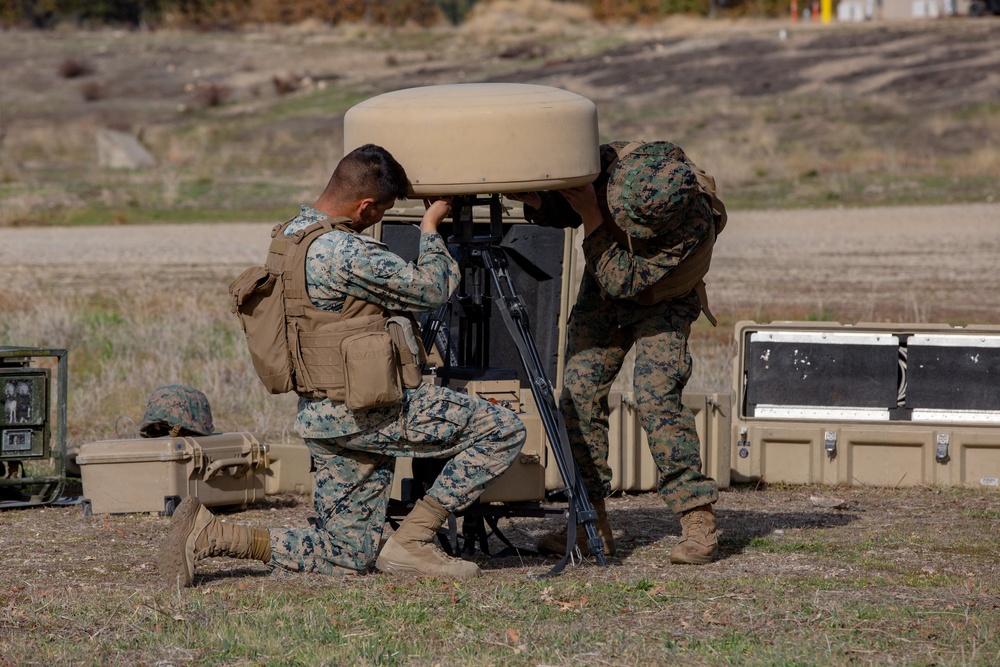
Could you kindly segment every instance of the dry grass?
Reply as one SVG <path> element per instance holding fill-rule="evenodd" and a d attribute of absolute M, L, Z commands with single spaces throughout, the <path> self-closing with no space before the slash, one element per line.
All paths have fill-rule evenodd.
<path fill-rule="evenodd" d="M 70 352 L 71 398 L 68 417 L 70 445 L 122 436 L 120 418 L 140 423 L 148 396 L 159 386 L 181 383 L 204 390 L 217 416 L 216 425 L 219 431 L 247 430 L 265 433 L 276 442 L 288 442 L 294 409 L 294 396 L 272 397 L 264 391 L 251 366 L 236 319 L 221 304 L 219 293 L 170 289 L 151 281 L 144 285 L 131 284 L 120 292 L 69 294 L 44 289 L 16 288 L 7 294 L 11 302 L 0 321 L 0 339 L 31 346 L 68 348 Z"/>
<path fill-rule="evenodd" d="M 58 70 L 60 75 L 64 78 L 77 78 L 93 73 L 93 67 L 87 61 L 68 58 L 61 63 Z"/>
<path fill-rule="evenodd" d="M 594 96 L 607 136 L 670 136 L 719 177 L 735 217 L 719 243 L 710 288 L 720 329 L 698 324 L 690 342 L 696 365 L 691 390 L 720 391 L 731 386 L 732 326 L 736 319 L 875 319 L 964 322 L 989 320 L 994 315 L 996 226 L 983 221 L 975 235 L 901 208 L 895 224 L 773 211 L 753 217 L 747 205 L 889 202 L 913 197 L 985 200 L 1000 181 L 994 104 L 939 106 L 927 91 L 879 99 L 844 88 L 841 103 L 792 93 L 757 97 L 727 91 L 686 98 L 617 88 L 646 58 L 606 50 L 655 42 L 712 56 L 717 73 L 739 63 L 746 48 L 765 48 L 774 28 L 683 20 L 649 28 L 605 29 L 574 18 L 563 2 L 495 31 L 506 3 L 492 2 L 493 15 L 473 16 L 464 30 L 379 32 L 358 24 L 327 31 L 308 26 L 253 34 L 62 35 L 59 50 L 43 35 L 33 57 L 53 76 L 63 58 L 102 53 L 99 72 L 115 82 L 115 101 L 98 100 L 82 115 L 78 89 L 49 85 L 44 98 L 20 87 L 6 114 L 0 226 L 71 220 L 149 220 L 159 208 L 190 221 L 247 213 L 274 221 L 319 190 L 339 152 L 338 115 L 360 98 L 404 85 L 494 77 L 561 85 Z M 475 582 L 403 581 L 376 575 L 345 581 L 268 571 L 262 566 L 220 559 L 202 563 L 194 590 L 166 591 L 155 588 L 155 553 L 167 520 L 152 515 L 83 517 L 76 506 L 0 512 L 0 663 L 67 665 L 219 664 L 498 665 L 994 665 L 1000 663 L 1000 573 L 991 539 L 1000 529 L 996 495 L 987 489 L 761 488 L 728 490 L 719 501 L 722 559 L 704 568 L 674 567 L 667 560 L 680 526 L 653 495 L 622 496 L 609 501 L 621 551 L 607 569 L 584 564 L 551 581 L 530 580 L 553 563 L 535 556 L 479 559 L 487 574 Z M 146 399 L 158 385 L 181 382 L 206 391 L 220 429 L 261 431 L 273 442 L 293 438 L 294 396 L 267 396 L 254 376 L 224 289 L 243 266 L 262 260 L 264 237 L 246 254 L 205 256 L 205 247 L 236 249 L 237 243 L 208 242 L 183 227 L 119 225 L 115 238 L 153 237 L 105 259 L 79 228 L 62 229 L 17 257 L 4 256 L 5 289 L 0 294 L 0 341 L 70 348 L 69 444 L 108 438 L 140 419 Z M 106 124 L 140 124 L 161 165 L 145 172 L 113 174 L 91 168 L 92 132 Z M 228 518 L 261 526 L 304 526 L 312 512 L 308 498 L 282 495 Z M 195 71 L 232 86 L 232 98 L 214 108 L 177 110 Z M 0 41 L 0 82 L 6 91 L 29 45 L 15 32 Z M 516 545 L 526 546 L 558 522 L 514 517 L 500 524 Z M 328 83 L 279 94 L 271 82 L 276 72 L 294 71 Z M 496 52 L 544 41 L 552 50 L 541 57 L 499 59 Z M 691 74 L 679 56 L 653 62 L 679 81 Z M 809 503 L 812 493 L 843 499 L 843 509 L 829 510 Z M 906 252 L 898 252 L 899 228 L 905 229 Z M 232 65 L 228 80 L 212 69 Z M 305 52 L 276 47 L 303 42 Z M 614 85 L 594 81 L 606 70 Z M 127 62 L 158 62 L 129 70 Z"/>
<path fill-rule="evenodd" d="M 679 530 L 676 520 L 649 494 L 611 499 L 609 516 L 617 527 L 620 553 L 604 569 L 587 562 L 552 580 L 534 580 L 554 562 L 533 556 L 490 558 L 477 554 L 485 576 L 476 581 L 404 580 L 375 575 L 346 580 L 268 571 L 258 564 L 221 559 L 202 561 L 193 590 L 160 590 L 154 584 L 154 554 L 166 520 L 151 515 L 82 518 L 77 507 L 0 513 L 0 526 L 17 540 L 0 542 L 7 578 L 0 590 L 0 646 L 12 664 L 89 665 L 180 664 L 528 665 L 921 665 L 990 666 L 1000 659 L 997 570 L 991 546 L 981 538 L 1000 527 L 994 496 L 974 491 L 839 489 L 821 492 L 844 502 L 840 510 L 820 509 L 807 501 L 812 489 L 773 488 L 727 492 L 719 502 L 723 558 L 700 568 L 670 566 L 667 553 Z M 228 519 L 263 526 L 304 524 L 311 511 L 303 497 L 276 497 Z M 500 526 L 517 546 L 530 544 L 552 521 L 505 518 Z"/>
<path fill-rule="evenodd" d="M 530 554 L 497 558 L 475 553 L 486 574 L 476 582 L 414 581 L 375 575 L 346 580 L 269 571 L 261 565 L 224 559 L 203 561 L 191 590 L 163 590 L 156 587 L 155 555 L 168 520 L 148 515 L 84 517 L 77 506 L 0 512 L 0 555 L 6 570 L 0 589 L 0 646 L 12 664 L 89 665 L 197 664 L 522 665 L 883 665 L 887 664 L 992 666 L 1000 659 L 1000 573 L 989 537 L 1000 529 L 996 492 L 987 489 L 762 487 L 729 489 L 718 502 L 722 559 L 700 569 L 671 566 L 668 556 L 680 527 L 654 494 L 626 495 L 608 501 L 620 552 L 605 569 L 587 562 L 552 580 L 533 580 L 554 562 Z M 248 259 L 216 237 L 240 237 L 248 248 L 263 225 L 227 229 L 206 225 L 149 228 L 159 240 L 161 254 L 143 255 L 136 226 L 116 228 L 123 252 L 110 243 L 86 243 L 108 229 L 58 229 L 39 264 L 20 246 L 20 262 L 4 261 L 11 288 L 0 294 L 0 340 L 70 348 L 70 443 L 115 437 L 121 415 L 138 422 L 147 396 L 160 384 L 184 382 L 207 392 L 220 429 L 262 430 L 271 442 L 286 438 L 295 412 L 293 396 L 265 396 L 252 373 L 235 319 L 228 311 L 223 288 Z M 691 345 L 705 385 L 729 385 L 732 347 L 722 332 L 698 325 Z M 304 526 L 312 511 L 308 497 L 273 496 L 227 519 L 259 526 Z M 501 520 L 501 529 L 517 546 L 527 547 L 559 521 L 516 517 Z M 767 312 L 798 316 L 832 301 L 817 288 L 806 306 L 797 306 L 794 293 L 771 292 Z M 841 509 L 826 509 L 810 502 L 812 494 L 840 501 Z M 6 239 L 23 231 L 41 239 L 45 229 L 5 230 Z M 736 248 L 753 259 L 756 246 L 741 239 Z M 722 262 L 719 278 L 732 274 L 737 262 Z M 818 261 L 811 267 L 823 271 L 836 265 Z M 736 315 L 718 304 L 717 314 Z"/>
<path fill-rule="evenodd" d="M 461 27 L 377 29 L 363 24 L 274 26 L 243 33 L 6 33 L 0 49 L 0 86 L 11 92 L 5 114 L 1 224 L 126 220 L 203 219 L 221 211 L 232 219 L 267 219 L 303 191 L 312 193 L 340 155 L 343 112 L 358 101 L 387 90 L 420 85 L 482 81 L 514 81 L 560 86 L 592 98 L 599 108 L 602 138 L 670 138 L 717 177 L 726 200 L 738 208 L 981 201 L 996 198 L 1000 172 L 996 115 L 997 53 L 983 46 L 997 35 L 991 22 L 949 21 L 910 26 L 843 26 L 791 28 L 787 41 L 776 40 L 778 23 L 677 19 L 638 27 L 594 23 L 580 4 L 524 1 L 479 3 Z M 162 165 L 134 173 L 109 173 L 93 168 L 95 131 L 108 126 L 138 134 Z M 102 74 L 90 102 L 82 100 L 78 82 L 58 76 L 59 65 L 69 60 L 91 63 Z M 46 210 L 24 217 L 19 211 L 39 196 L 48 202 Z M 885 62 L 900 62 L 905 54 L 906 69 L 887 69 Z"/>
<path fill-rule="evenodd" d="M 71 393 L 68 417 L 70 446 L 128 435 L 122 424 L 140 423 L 148 396 L 159 386 L 181 383 L 197 387 L 208 395 L 219 431 L 253 431 L 265 434 L 272 443 L 297 439 L 291 427 L 295 412 L 294 395 L 274 396 L 265 393 L 253 371 L 236 319 L 224 305 L 224 284 L 198 282 L 184 290 L 182 281 L 167 291 L 153 280 L 109 288 L 78 283 L 79 293 L 69 293 L 62 288 L 15 286 L 4 293 L 0 318 L 0 339 L 25 346 L 69 348 Z M 705 339 L 696 336 L 691 345 L 696 367 L 689 390 L 715 392 L 731 390 L 731 364 L 735 351 L 730 340 Z M 616 387 L 630 392 L 631 365 L 628 361 Z"/>

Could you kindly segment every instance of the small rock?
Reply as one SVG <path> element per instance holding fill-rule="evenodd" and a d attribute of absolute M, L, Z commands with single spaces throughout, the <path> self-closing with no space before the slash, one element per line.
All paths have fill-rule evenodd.
<path fill-rule="evenodd" d="M 814 495 L 809 497 L 809 500 L 812 505 L 825 508 L 842 508 L 847 505 L 846 501 L 838 498 L 817 496 Z"/>

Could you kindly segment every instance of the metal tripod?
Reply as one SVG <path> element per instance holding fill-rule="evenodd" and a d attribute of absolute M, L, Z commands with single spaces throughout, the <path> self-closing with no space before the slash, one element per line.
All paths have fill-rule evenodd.
<path fill-rule="evenodd" d="M 467 196 L 456 197 L 453 203 L 453 233 L 447 242 L 463 246 L 462 260 L 472 266 L 482 267 L 489 276 L 497 294 L 494 301 L 498 306 L 521 361 L 557 466 L 565 486 L 563 491 L 568 503 L 567 548 L 564 556 L 543 578 L 560 573 L 571 560 L 581 556 L 577 543 L 577 523 L 582 525 L 587 537 L 587 546 L 599 565 L 606 566 L 602 538 L 598 535 L 595 523 L 597 516 L 571 452 L 567 430 L 530 330 L 527 311 L 523 302 L 516 292 L 509 270 L 509 262 L 505 251 L 498 244 L 503 235 L 502 220 L 503 209 L 498 193 L 485 198 Z M 476 204 L 490 204 L 490 233 L 486 236 L 474 234 L 472 208 Z"/>

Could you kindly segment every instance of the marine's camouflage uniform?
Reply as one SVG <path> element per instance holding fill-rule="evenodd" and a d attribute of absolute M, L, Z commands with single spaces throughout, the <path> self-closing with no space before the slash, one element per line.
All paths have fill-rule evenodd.
<path fill-rule="evenodd" d="M 708 234 L 713 214 L 707 198 L 695 197 L 682 216 L 678 216 L 651 238 L 633 241 L 631 251 L 619 243 L 608 227 L 613 223 L 604 203 L 606 192 L 597 193 L 606 221 L 582 241 L 586 270 L 568 326 L 567 356 L 561 405 L 577 465 L 592 498 L 610 495 L 612 473 L 608 463 L 608 394 L 629 350 L 635 345 L 634 394 L 641 423 L 648 436 L 649 447 L 659 471 L 658 492 L 670 509 L 678 513 L 718 500 L 716 481 L 702 474 L 699 444 L 693 413 L 680 402 L 683 389 L 690 376 L 692 363 L 687 344 L 691 325 L 701 312 L 701 304 L 696 292 L 645 307 L 630 299 L 674 269 Z M 525 205 L 525 217 L 538 224 L 562 227 L 578 225 L 579 217 L 557 192 L 543 192 L 539 210 Z M 602 161 L 607 159 L 606 147 L 602 147 Z M 612 191 L 610 205 L 616 207 Z M 673 184 L 658 183 L 665 188 Z"/>
<path fill-rule="evenodd" d="M 309 446 L 315 468 L 315 506 L 319 526 L 302 529 L 271 529 L 272 564 L 292 570 L 330 574 L 367 570 L 376 558 L 382 532 L 396 457 L 450 459 L 427 493 L 452 512 L 470 506 L 496 477 L 509 467 L 525 441 L 525 428 L 514 412 L 479 399 L 427 383 L 405 391 L 402 405 L 353 411 L 328 399 L 300 399 L 295 428 Z M 339 311 L 348 295 L 394 310 L 429 312 L 445 303 L 459 283 L 459 269 L 439 233 L 422 233 L 417 261 L 409 264 L 370 237 L 333 230 L 312 242 L 306 260 L 306 285 L 312 301 L 321 308 Z M 285 229 L 288 235 L 324 218 L 324 214 L 303 205 L 300 215 Z"/>

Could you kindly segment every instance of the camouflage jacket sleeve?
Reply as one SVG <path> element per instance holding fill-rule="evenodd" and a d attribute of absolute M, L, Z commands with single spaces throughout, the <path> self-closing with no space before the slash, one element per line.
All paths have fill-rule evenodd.
<path fill-rule="evenodd" d="M 631 298 L 660 281 L 694 251 L 709 232 L 708 223 L 702 216 L 688 216 L 684 223 L 652 239 L 645 241 L 635 241 L 631 250 L 619 244 L 607 227 L 607 222 L 583 240 L 583 249 L 587 270 L 593 275 L 604 292 L 611 298 Z"/>
<path fill-rule="evenodd" d="M 334 232 L 327 236 L 340 235 L 328 255 L 324 253 L 310 254 L 307 276 L 318 278 L 310 287 L 310 295 L 317 302 L 315 287 L 334 304 L 341 305 L 347 295 L 393 310 L 416 312 L 431 311 L 446 303 L 459 284 L 460 271 L 457 263 L 450 254 L 441 235 L 435 232 L 423 233 L 420 238 L 418 257 L 414 263 L 407 262 L 387 248 L 383 243 L 366 236 Z M 322 307 L 329 307 L 323 303 L 316 303 Z"/>
<path fill-rule="evenodd" d="M 525 219 L 539 226 L 558 228 L 562 229 L 579 227 L 582 223 L 582 219 L 563 196 L 556 191 L 540 191 L 538 193 L 542 200 L 541 206 L 537 208 L 525 204 L 523 208 Z"/>

